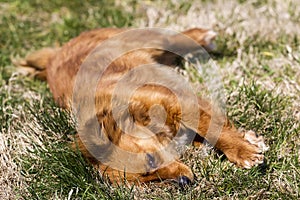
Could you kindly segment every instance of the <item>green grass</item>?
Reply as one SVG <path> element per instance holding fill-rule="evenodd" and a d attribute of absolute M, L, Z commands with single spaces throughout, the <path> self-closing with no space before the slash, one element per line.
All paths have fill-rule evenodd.
<path fill-rule="evenodd" d="M 144 7 L 135 1 L 115 1 L 72 1 L 68 2 L 62 1 L 16 0 L 16 1 L 0 1 L 0 46 L 1 50 L 0 59 L 0 168 L 1 172 L 0 187 L 0 199 L 141 199 L 210 199 L 214 198 L 229 199 L 300 199 L 300 160 L 299 155 L 300 144 L 299 133 L 300 125 L 297 110 L 299 114 L 300 81 L 299 77 L 300 61 L 299 35 L 292 33 L 288 34 L 283 29 L 292 28 L 287 24 L 280 24 L 283 28 L 277 33 L 266 35 L 262 34 L 260 29 L 252 36 L 252 30 L 240 26 L 243 21 L 250 21 L 255 15 L 250 13 L 248 18 L 241 20 L 239 14 L 226 15 L 217 0 L 212 2 L 202 0 L 201 8 L 210 9 L 206 15 L 214 14 L 218 20 L 215 29 L 220 33 L 217 42 L 218 48 L 212 55 L 218 65 L 223 78 L 226 91 L 228 117 L 239 127 L 248 130 L 253 130 L 265 137 L 270 149 L 265 155 L 267 165 L 246 170 L 236 168 L 221 155 L 208 147 L 201 149 L 189 147 L 182 159 L 190 166 L 197 177 L 195 183 L 185 190 L 180 189 L 175 183 L 158 182 L 145 185 L 130 187 L 124 185 L 112 186 L 106 181 L 86 162 L 79 152 L 71 150 L 70 143 L 76 131 L 72 116 L 54 103 L 50 92 L 46 83 L 17 75 L 11 60 L 23 57 L 28 53 L 43 47 L 62 44 L 83 31 L 100 27 L 124 27 L 131 26 L 138 27 L 148 20 L 143 9 L 151 6 L 161 12 L 156 24 L 170 27 L 178 22 L 177 26 L 188 27 L 188 13 L 198 13 L 196 1 L 172 3 L 167 1 L 161 5 L 154 2 L 144 2 Z M 254 1 L 250 4 L 246 1 L 230 0 L 235 4 L 254 13 L 263 6 L 277 10 L 275 5 L 284 6 L 271 1 Z M 286 5 L 287 12 L 290 13 L 292 26 L 297 28 L 300 14 L 295 5 Z M 277 24 L 272 25 L 271 19 L 267 15 L 260 15 L 258 19 L 270 19 L 270 23 L 264 27 L 278 28 Z M 241 40 L 238 36 L 242 32 L 249 37 L 245 40 Z M 292 52 L 287 51 L 287 46 L 291 47 Z M 176 22 L 179 18 L 187 19 L 182 21 Z M 232 28 L 231 33 L 226 28 Z"/>

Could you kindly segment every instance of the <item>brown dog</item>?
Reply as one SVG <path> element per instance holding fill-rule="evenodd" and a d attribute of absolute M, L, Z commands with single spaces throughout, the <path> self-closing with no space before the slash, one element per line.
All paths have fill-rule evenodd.
<path fill-rule="evenodd" d="M 188 30 L 180 34 L 170 35 L 156 30 L 132 32 L 126 35 L 127 29 L 106 28 L 86 32 L 73 39 L 60 48 L 56 49 L 44 49 L 28 56 L 26 60 L 21 63 L 25 69 L 34 68 L 33 73 L 37 76 L 47 80 L 54 98 L 59 105 L 68 109 L 74 108 L 79 119 L 77 145 L 85 157 L 98 169 L 113 181 L 125 180 L 132 182 L 138 181 L 144 182 L 162 179 L 176 179 L 181 186 L 193 182 L 194 176 L 190 168 L 179 161 L 179 157 L 176 148 L 180 142 L 185 144 L 194 138 L 194 133 L 204 138 L 225 154 L 229 160 L 240 167 L 249 168 L 255 165 L 262 163 L 264 159 L 263 152 L 266 148 L 261 137 L 257 137 L 255 133 L 251 131 L 240 133 L 218 110 L 213 108 L 210 103 L 191 95 L 184 86 L 184 80 L 173 76 L 172 72 L 164 66 L 158 64 L 172 66 L 180 56 L 195 50 L 201 46 L 208 50 L 211 48 L 211 42 L 215 36 L 214 32 L 197 28 Z M 159 84 L 149 82 L 149 80 L 157 80 L 159 76 Z M 87 100 L 87 95 L 92 95 L 92 101 Z M 144 66 L 153 65 L 142 69 L 138 66 Z M 126 105 L 124 110 L 121 105 Z M 102 52 L 98 54 L 96 49 Z"/>

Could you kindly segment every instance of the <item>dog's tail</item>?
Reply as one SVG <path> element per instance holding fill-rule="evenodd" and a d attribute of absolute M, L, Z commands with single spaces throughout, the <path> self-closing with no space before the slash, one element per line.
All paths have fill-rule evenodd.
<path fill-rule="evenodd" d="M 51 58 L 55 55 L 59 48 L 44 48 L 42 49 L 37 51 L 30 54 L 24 59 L 19 61 L 13 62 L 17 67 L 17 71 L 21 74 L 25 75 L 26 76 L 35 77 L 42 80 L 47 80 L 47 76 L 46 69 L 50 62 Z"/>

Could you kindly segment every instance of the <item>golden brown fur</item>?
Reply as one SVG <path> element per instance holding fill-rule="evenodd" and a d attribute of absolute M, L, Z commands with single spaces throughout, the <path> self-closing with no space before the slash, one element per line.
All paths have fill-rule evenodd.
<path fill-rule="evenodd" d="M 149 153 L 157 160 L 164 160 L 166 156 L 155 151 L 172 141 L 178 132 L 186 134 L 195 133 L 213 144 L 226 155 L 229 160 L 238 166 L 247 168 L 262 162 L 263 158 L 262 151 L 264 150 L 262 138 L 257 136 L 252 132 L 240 133 L 224 116 L 214 112 L 210 104 L 198 97 L 196 104 L 187 97 L 183 103 L 179 101 L 174 93 L 166 87 L 152 84 L 146 84 L 138 88 L 130 98 L 127 118 L 131 118 L 131 122 L 124 122 L 130 133 L 125 132 L 116 123 L 123 120 L 123 113 L 116 117 L 112 113 L 111 99 L 120 77 L 135 67 L 146 64 L 157 63 L 171 65 L 178 59 L 175 54 L 158 49 L 141 49 L 129 52 L 113 61 L 105 71 L 97 87 L 95 97 L 95 106 L 98 123 L 102 125 L 102 131 L 112 143 L 129 152 L 138 153 L 142 152 Z M 46 78 L 55 99 L 60 106 L 70 109 L 72 105 L 75 80 L 80 67 L 84 60 L 95 47 L 105 40 L 127 30 L 121 29 L 107 28 L 109 29 L 99 29 L 83 33 L 60 48 L 55 50 L 42 50 L 27 59 L 23 65 L 34 67 L 42 74 L 46 71 L 47 75 L 41 78 Z M 192 182 L 194 178 L 193 173 L 189 167 L 180 162 L 178 158 L 163 166 L 148 166 L 149 170 L 142 173 L 127 173 L 124 178 L 124 173 L 102 163 L 91 154 L 89 148 L 97 148 L 97 142 L 90 138 L 84 141 L 78 135 L 78 147 L 86 158 L 98 169 L 103 172 L 112 180 L 119 181 L 125 178 L 129 181 L 139 181 L 144 182 L 161 179 L 179 179 L 186 176 Z M 168 36 L 160 33 L 147 35 L 147 37 L 154 37 L 159 41 L 165 41 L 180 53 L 184 54 L 195 49 L 193 45 L 183 41 L 179 35 Z M 213 37 L 207 38 L 207 30 L 201 29 L 191 29 L 182 33 L 204 47 L 208 47 Z M 153 124 L 154 119 L 150 117 L 151 111 L 157 118 L 158 123 L 161 117 L 165 119 L 165 124 Z M 192 128 L 189 124 L 193 122 L 195 114 L 199 119 L 197 128 Z M 221 123 L 220 135 L 212 133 L 206 135 L 210 130 L 215 131 L 214 126 L 218 127 Z M 135 134 L 147 135 L 149 131 L 150 136 L 145 140 L 137 138 Z M 129 123 L 139 124 L 140 130 L 131 129 Z M 181 113 L 183 107 L 188 110 L 188 114 Z M 169 84 L 180 85 L 174 79 Z M 154 76 L 156 72 L 149 72 L 148 76 Z M 106 154 L 99 149 L 97 155 Z M 165 112 L 161 111 L 156 105 L 160 105 Z M 137 78 L 144 75 L 138 74 Z"/>

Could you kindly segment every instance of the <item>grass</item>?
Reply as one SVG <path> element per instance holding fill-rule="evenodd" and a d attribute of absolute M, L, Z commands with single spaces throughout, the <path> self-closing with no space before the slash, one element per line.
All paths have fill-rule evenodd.
<path fill-rule="evenodd" d="M 300 141 L 299 137 L 300 101 L 300 40 L 299 36 L 300 26 L 298 20 L 300 16 L 299 4 L 295 1 L 281 2 L 276 0 L 262 1 L 251 1 L 231 0 L 224 4 L 221 0 L 197 2 L 192 0 L 187 3 L 179 1 L 166 1 L 160 4 L 146 1 L 140 4 L 135 1 L 85 1 L 57 1 L 17 0 L 12 2 L 0 1 L 0 45 L 1 49 L 0 60 L 0 180 L 0 199 L 213 199 L 299 199 L 300 195 Z M 40 81 L 27 78 L 16 74 L 12 61 L 42 47 L 62 44 L 85 30 L 101 27 L 143 27 L 150 25 L 172 28 L 179 31 L 192 26 L 213 27 L 219 34 L 217 41 L 218 50 L 210 54 L 219 66 L 226 92 L 228 117 L 240 128 L 253 130 L 264 136 L 270 148 L 266 155 L 267 165 L 249 170 L 238 169 L 207 145 L 201 149 L 190 146 L 182 158 L 192 169 L 198 179 L 186 190 L 181 190 L 176 184 L 163 182 L 146 184 L 141 187 L 113 186 L 104 180 L 82 157 L 79 152 L 72 151 L 69 146 L 73 136 L 76 131 L 72 117 L 69 113 L 57 107 L 46 84 Z"/>

